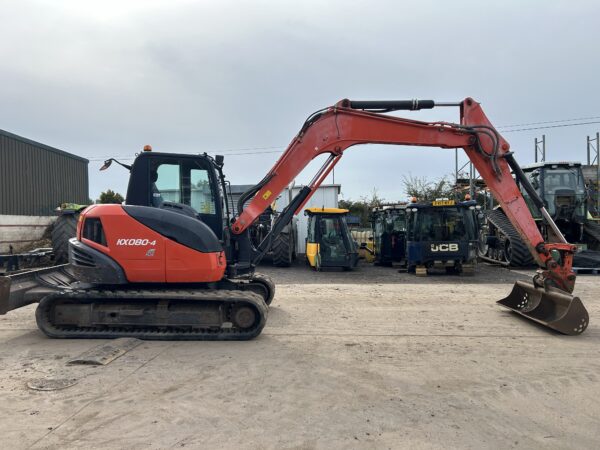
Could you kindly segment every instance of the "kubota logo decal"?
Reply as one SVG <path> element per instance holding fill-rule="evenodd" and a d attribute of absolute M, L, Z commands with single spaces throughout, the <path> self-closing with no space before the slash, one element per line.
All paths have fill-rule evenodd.
<path fill-rule="evenodd" d="M 156 240 L 149 241 L 151 240 L 147 239 L 131 239 L 123 238 L 121 239 L 117 239 L 116 244 L 118 246 L 147 246 L 152 245 L 152 246 L 156 245 Z"/>
<path fill-rule="evenodd" d="M 442 243 L 443 244 L 431 244 L 431 251 L 434 252 L 455 252 L 459 250 L 459 245 L 455 243 L 446 244 Z"/>

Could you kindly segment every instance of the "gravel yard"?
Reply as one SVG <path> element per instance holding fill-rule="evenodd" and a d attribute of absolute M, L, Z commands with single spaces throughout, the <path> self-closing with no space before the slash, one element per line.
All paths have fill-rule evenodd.
<path fill-rule="evenodd" d="M 514 272 L 481 264 L 475 277 L 443 275 L 420 278 L 393 269 L 362 265 L 354 272 L 314 272 L 301 264 L 288 269 L 262 268 L 275 280 L 278 290 L 262 335 L 249 342 L 145 342 L 105 366 L 66 365 L 67 361 L 103 341 L 49 339 L 36 329 L 33 305 L 0 317 L 0 448 L 248 448 L 252 449 L 409 448 L 599 448 L 600 436 L 600 277 L 580 275 L 576 290 L 589 310 L 591 323 L 584 335 L 569 337 L 550 332 L 498 307 L 494 302 L 508 294 L 514 281 L 531 275 L 526 271 Z M 64 383 L 65 389 L 42 391 L 30 388 L 40 381 Z"/>

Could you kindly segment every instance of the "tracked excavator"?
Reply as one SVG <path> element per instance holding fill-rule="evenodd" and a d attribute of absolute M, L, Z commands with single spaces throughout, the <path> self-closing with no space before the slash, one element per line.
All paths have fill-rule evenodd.
<path fill-rule="evenodd" d="M 283 227 L 297 214 L 350 147 L 368 143 L 464 149 L 540 267 L 530 284 L 518 280 L 511 293 L 499 302 L 502 306 L 564 334 L 580 334 L 588 325 L 588 314 L 580 299 L 571 295 L 576 277 L 571 268 L 575 247 L 567 242 L 545 243 L 511 174 L 511 168 L 552 227 L 552 220 L 515 160 L 508 144 L 489 122 L 478 102 L 468 98 L 457 103 L 437 103 L 431 100 L 367 101 L 344 100 L 310 115 L 282 155 L 264 178 L 239 198 L 239 215 L 231 217 L 226 205 L 222 157 L 145 152 L 139 155 L 131 166 L 127 196 L 125 205 L 91 205 L 80 214 L 76 238 L 70 239 L 69 265 L 0 278 L 0 314 L 38 301 L 36 318 L 39 329 L 52 338 L 95 338 L 136 337 L 145 339 L 244 340 L 259 335 L 267 320 L 268 306 L 274 295 L 274 284 L 267 278 L 255 273 L 255 267 Z M 268 234 L 257 247 L 252 245 L 248 228 L 294 178 L 316 157 L 326 154 L 326 160 L 309 184 L 304 186 L 279 216 Z M 460 123 L 418 121 L 389 115 L 392 111 L 430 109 L 435 107 L 456 107 L 460 113 Z"/>

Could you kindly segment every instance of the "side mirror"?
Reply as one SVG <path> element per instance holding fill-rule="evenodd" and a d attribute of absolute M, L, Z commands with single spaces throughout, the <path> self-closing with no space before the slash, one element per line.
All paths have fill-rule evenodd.
<path fill-rule="evenodd" d="M 109 160 L 105 160 L 103 165 L 102 166 L 99 170 L 102 171 L 107 170 L 105 169 L 109 168 L 112 163 L 113 159 L 107 159 Z"/>
<path fill-rule="evenodd" d="M 112 162 L 115 162 L 130 171 L 131 171 L 132 166 L 127 164 L 122 163 L 117 160 L 113 158 L 104 161 L 104 163 L 100 169 L 98 170 L 102 171 L 105 170 L 109 167 L 111 166 Z"/>

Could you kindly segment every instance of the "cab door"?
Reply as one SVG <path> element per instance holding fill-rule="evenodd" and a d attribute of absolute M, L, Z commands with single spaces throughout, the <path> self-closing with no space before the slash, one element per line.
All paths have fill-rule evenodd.
<path fill-rule="evenodd" d="M 158 158 L 149 165 L 150 177 L 152 181 L 151 190 L 151 197 L 152 207 L 178 209 L 182 212 L 195 217 L 208 225 L 218 238 L 222 240 L 224 225 L 222 212 L 221 195 L 218 182 L 212 166 L 209 161 L 197 158 Z"/>

